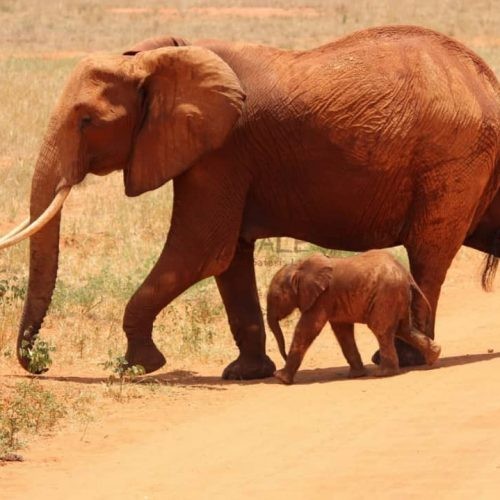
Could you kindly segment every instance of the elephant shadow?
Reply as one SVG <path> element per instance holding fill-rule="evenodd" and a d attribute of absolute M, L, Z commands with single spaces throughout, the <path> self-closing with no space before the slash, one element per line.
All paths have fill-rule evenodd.
<path fill-rule="evenodd" d="M 156 384 L 179 387 L 199 388 L 209 390 L 227 390 L 227 386 L 240 385 L 273 384 L 281 385 L 279 381 L 273 378 L 254 380 L 224 380 L 217 376 L 207 376 L 190 370 L 175 370 L 173 371 L 139 377 L 132 383 L 139 384 Z M 326 368 L 304 369 L 298 371 L 295 381 L 295 385 L 304 385 L 317 383 L 338 382 L 347 381 L 348 366 L 337 366 Z M 500 358 L 500 352 L 493 353 L 469 354 L 440 358 L 433 367 L 423 366 L 402 368 L 399 376 L 414 370 L 439 370 L 457 366 L 494 360 Z M 62 376 L 46 376 L 42 377 L 49 381 L 68 382 L 86 384 L 102 384 L 108 381 L 108 377 Z M 360 384 L 367 378 L 373 378 L 370 373 L 375 365 L 368 365 L 368 376 L 358 379 Z M 29 378 L 29 375 L 18 376 L 14 378 Z"/>
<path fill-rule="evenodd" d="M 469 354 L 455 356 L 441 357 L 432 367 L 427 365 L 406 367 L 401 368 L 400 373 L 396 376 L 401 376 L 413 371 L 431 371 L 444 369 L 452 367 L 488 361 L 500 358 L 500 351 L 493 353 Z M 332 382 L 339 382 L 351 380 L 347 377 L 349 369 L 347 365 L 346 366 L 333 367 L 312 369 L 298 370 L 294 383 L 295 385 Z M 367 376 L 357 379 L 361 384 L 364 379 L 379 378 L 371 375 L 375 367 L 372 363 L 366 365 L 368 373 Z"/>

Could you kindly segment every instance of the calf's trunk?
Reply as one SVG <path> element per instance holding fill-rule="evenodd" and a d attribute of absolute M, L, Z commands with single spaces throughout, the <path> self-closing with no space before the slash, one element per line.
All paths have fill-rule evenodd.
<path fill-rule="evenodd" d="M 279 350 L 282 356 L 285 361 L 287 360 L 287 355 L 285 345 L 284 336 L 279 322 L 275 316 L 268 313 L 268 323 L 273 333 L 278 345 Z"/>

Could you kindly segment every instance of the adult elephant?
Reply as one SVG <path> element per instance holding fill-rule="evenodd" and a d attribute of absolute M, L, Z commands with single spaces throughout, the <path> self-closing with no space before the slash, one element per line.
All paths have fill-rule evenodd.
<path fill-rule="evenodd" d="M 101 175 L 123 169 L 126 195 L 134 197 L 174 179 L 174 205 L 169 235 L 158 261 L 126 307 L 123 324 L 128 342 L 127 361 L 143 365 L 148 373 L 161 367 L 166 362 L 152 340 L 153 323 L 158 313 L 188 287 L 207 276 L 215 276 L 240 354 L 224 371 L 224 378 L 257 378 L 271 375 L 275 367 L 265 353 L 265 333 L 256 287 L 253 257 L 254 243 L 259 237 L 286 236 L 309 241 L 325 247 L 356 251 L 396 245 L 406 246 L 413 275 L 430 302 L 434 316 L 442 283 L 453 258 L 463 242 L 492 255 L 485 270 L 485 281 L 492 277 L 500 251 L 498 240 L 500 225 L 500 93 L 498 80 L 482 59 L 458 42 L 433 31 L 413 26 L 370 28 L 310 51 L 287 51 L 255 45 L 208 41 L 193 44 L 170 38 L 147 40 L 123 55 L 91 56 L 80 62 L 71 75 L 52 116 L 34 172 L 31 195 L 31 226 L 4 241 L 1 246 L 11 245 L 31 233 L 29 285 L 18 339 L 33 342 L 48 308 L 56 280 L 61 205 L 69 189 L 90 173 Z M 417 297 L 414 308 L 416 322 L 425 314 L 425 306 Z M 412 361 L 409 351 L 399 350 L 402 365 Z M 29 363 L 20 352 L 19 360 L 26 369 Z"/>

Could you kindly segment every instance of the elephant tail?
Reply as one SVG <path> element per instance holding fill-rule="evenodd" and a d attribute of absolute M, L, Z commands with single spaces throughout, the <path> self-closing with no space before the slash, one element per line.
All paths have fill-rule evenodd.
<path fill-rule="evenodd" d="M 491 253 L 487 254 L 484 260 L 483 268 L 481 278 L 481 283 L 483 290 L 487 292 L 491 292 L 493 288 L 493 282 L 496 275 L 497 270 L 499 261 L 500 249 L 500 230 L 498 230 L 494 238 L 493 247 Z"/>
<path fill-rule="evenodd" d="M 278 320 L 275 316 L 268 316 L 268 323 L 273 333 L 279 348 L 280 353 L 285 361 L 287 360 L 287 356 L 284 337 L 281 327 Z"/>
<path fill-rule="evenodd" d="M 485 256 L 481 278 L 481 284 L 484 291 L 491 292 L 493 288 L 493 284 L 496 274 L 499 262 L 500 254 L 500 229 L 497 229 L 492 242 L 490 251 Z M 496 164 L 496 173 L 500 172 L 500 151 Z"/>
<path fill-rule="evenodd" d="M 410 319 L 412 316 L 411 312 L 412 310 L 412 299 L 415 294 L 418 294 L 423 300 L 426 306 L 427 312 L 425 325 L 422 325 L 424 329 L 424 333 L 428 336 L 431 336 L 431 332 L 429 331 L 431 324 L 430 318 L 432 313 L 432 309 L 430 304 L 427 298 L 412 276 L 411 277 L 410 286 L 411 290 L 410 305 Z M 413 323 L 413 320 L 410 322 Z"/>

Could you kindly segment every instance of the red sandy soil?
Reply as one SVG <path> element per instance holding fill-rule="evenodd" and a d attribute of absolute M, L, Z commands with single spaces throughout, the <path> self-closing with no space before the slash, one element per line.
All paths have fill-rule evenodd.
<path fill-rule="evenodd" d="M 392 378 L 347 380 L 345 363 L 329 332 L 325 330 L 308 354 L 295 386 L 287 387 L 270 380 L 241 383 L 220 381 L 221 366 L 200 366 L 191 368 L 199 373 L 162 371 L 160 379 L 169 383 L 169 390 L 154 399 L 108 404 L 82 440 L 82 433 L 67 430 L 24 451 L 27 461 L 0 467 L 0 497 L 11 500 L 31 498 L 56 499 L 168 499 L 257 498 L 268 499 L 461 498 L 498 498 L 500 481 L 500 325 L 499 293 L 484 294 L 478 286 L 478 256 L 471 251 L 458 255 L 443 290 L 438 322 L 438 339 L 443 346 L 442 357 L 434 368 L 407 370 Z M 374 349 L 373 336 L 360 326 L 357 340 L 366 363 Z M 99 380 L 82 375 L 81 384 Z M 273 359 L 279 360 L 272 344 Z"/>
<path fill-rule="evenodd" d="M 6 168 L 10 168 L 13 162 L 13 158 L 8 156 L 0 156 L 0 169 Z"/>

